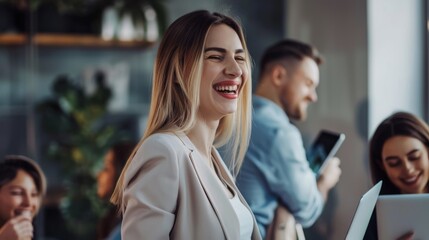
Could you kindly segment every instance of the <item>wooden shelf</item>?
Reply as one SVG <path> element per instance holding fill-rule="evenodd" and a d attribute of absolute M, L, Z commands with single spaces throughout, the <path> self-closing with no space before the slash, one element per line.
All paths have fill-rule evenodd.
<path fill-rule="evenodd" d="M 0 34 L 0 45 L 20 45 L 25 44 L 27 39 L 25 35 L 21 34 Z"/>
<path fill-rule="evenodd" d="M 154 45 L 155 42 L 142 41 L 128 41 L 108 40 L 104 40 L 98 36 L 88 35 L 80 35 L 58 34 L 37 34 L 33 37 L 32 42 L 37 46 L 45 46 L 68 47 L 91 47 L 132 48 L 144 48 L 149 46 Z M 22 45 L 28 43 L 28 36 L 21 34 L 0 34 L 0 45 Z"/>

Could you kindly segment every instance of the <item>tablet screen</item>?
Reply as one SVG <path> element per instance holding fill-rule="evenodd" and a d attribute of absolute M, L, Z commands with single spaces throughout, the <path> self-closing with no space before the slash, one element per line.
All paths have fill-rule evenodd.
<path fill-rule="evenodd" d="M 309 162 L 310 167 L 314 173 L 319 174 L 323 168 L 325 164 L 326 160 L 331 158 L 335 155 L 345 138 L 345 135 L 341 133 L 338 133 L 325 130 L 321 130 L 313 143 L 307 153 L 307 158 Z"/>

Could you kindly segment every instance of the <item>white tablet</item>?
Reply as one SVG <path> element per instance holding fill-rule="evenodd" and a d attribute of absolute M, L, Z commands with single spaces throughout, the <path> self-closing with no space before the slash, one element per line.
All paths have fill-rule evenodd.
<path fill-rule="evenodd" d="M 377 227 L 379 239 L 395 239 L 410 231 L 414 231 L 414 239 L 428 239 L 429 233 L 429 229 L 428 225 L 429 221 L 429 194 L 399 194 L 397 195 L 380 195 L 378 199 L 376 207 L 377 215 Z"/>

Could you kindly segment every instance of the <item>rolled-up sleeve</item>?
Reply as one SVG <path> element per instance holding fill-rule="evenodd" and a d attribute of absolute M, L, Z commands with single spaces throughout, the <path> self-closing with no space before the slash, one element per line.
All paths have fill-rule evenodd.
<path fill-rule="evenodd" d="M 270 162 L 268 165 L 273 169 L 265 169 L 268 171 L 266 175 L 271 190 L 290 211 L 294 215 L 295 219 L 305 227 L 311 226 L 320 215 L 323 209 L 324 201 L 317 187 L 317 183 L 314 174 L 309 167 L 304 148 L 301 136 L 297 128 L 291 127 L 286 131 L 278 130 L 274 137 L 266 160 Z"/>

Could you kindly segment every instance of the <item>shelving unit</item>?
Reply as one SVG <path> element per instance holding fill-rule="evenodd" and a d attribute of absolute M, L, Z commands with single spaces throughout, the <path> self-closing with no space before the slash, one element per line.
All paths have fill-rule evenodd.
<path fill-rule="evenodd" d="M 87 95 L 99 81 L 97 75 L 100 71 L 105 74 L 105 85 L 111 89 L 112 98 L 108 109 L 108 114 L 102 116 L 94 127 L 109 126 L 111 132 L 118 131 L 118 141 L 127 138 L 138 140 L 145 123 L 149 107 L 151 88 L 151 79 L 157 41 L 135 40 L 129 41 L 105 40 L 97 32 L 96 25 L 100 24 L 98 31 L 102 29 L 102 7 L 106 7 L 104 1 L 96 0 L 100 3 L 85 3 L 84 14 L 79 11 L 61 12 L 56 7 L 60 5 L 54 1 L 42 3 L 35 10 L 23 7 L 16 7 L 14 0 L 1 5 L 0 10 L 6 10 L 7 15 L 3 16 L 4 11 L 0 12 L 0 18 L 4 21 L 0 30 L 9 32 L 0 32 L 0 133 L 0 153 L 4 155 L 9 153 L 26 155 L 38 161 L 48 178 L 49 186 L 40 213 L 41 217 L 36 220 L 35 224 L 37 239 L 95 239 L 91 237 L 77 237 L 84 227 L 77 226 L 75 231 L 65 227 L 67 222 L 62 214 L 61 200 L 69 194 L 64 184 L 63 167 L 60 161 L 51 162 L 48 156 L 52 136 L 42 126 L 42 120 L 39 108 L 41 102 L 54 99 L 55 95 L 52 89 L 56 81 L 61 77 L 66 77 L 73 84 L 79 85 Z M 87 220 L 95 215 L 91 210 L 84 214 Z M 82 184 L 76 183 L 76 188 L 82 189 Z M 137 7 L 143 9 L 140 2 L 136 1 Z M 161 3 L 156 3 L 157 9 L 163 7 Z M 166 10 L 160 12 L 166 16 Z M 95 158 L 93 154 L 87 158 Z M 89 204 L 90 199 L 83 204 Z M 58 133 L 59 136 L 67 133 Z M 73 168 L 69 164 L 67 168 Z M 88 226 L 94 222 L 88 222 Z"/>
<path fill-rule="evenodd" d="M 25 44 L 27 39 L 25 35 L 21 34 L 0 34 L 0 45 L 20 45 Z"/>
<path fill-rule="evenodd" d="M 97 36 L 91 35 L 81 35 L 59 34 L 37 34 L 33 36 L 32 41 L 36 46 L 75 47 L 99 47 L 116 48 L 114 47 L 123 48 L 144 48 L 149 47 L 155 44 L 155 42 L 143 41 L 129 41 L 109 40 L 105 40 Z M 21 45 L 25 44 L 29 41 L 29 37 L 24 34 L 0 34 L 0 45 Z"/>

